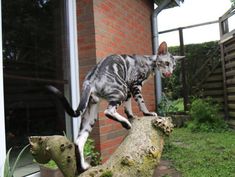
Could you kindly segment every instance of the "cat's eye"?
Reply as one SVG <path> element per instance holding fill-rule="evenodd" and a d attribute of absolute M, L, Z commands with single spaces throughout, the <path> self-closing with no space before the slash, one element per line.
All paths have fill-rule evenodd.
<path fill-rule="evenodd" d="M 171 64 L 169 62 L 165 62 L 165 65 L 168 66 Z"/>

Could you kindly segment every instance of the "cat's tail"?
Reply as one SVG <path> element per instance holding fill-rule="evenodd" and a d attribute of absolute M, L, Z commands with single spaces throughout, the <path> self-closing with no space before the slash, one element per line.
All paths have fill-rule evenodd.
<path fill-rule="evenodd" d="M 49 92 L 54 94 L 61 102 L 66 112 L 72 117 L 77 117 L 83 114 L 85 111 L 88 104 L 91 92 L 91 90 L 90 85 L 85 85 L 83 88 L 83 90 L 81 100 L 77 109 L 78 110 L 73 110 L 72 106 L 70 104 L 61 91 L 59 91 L 56 87 L 49 85 L 45 87 Z"/>

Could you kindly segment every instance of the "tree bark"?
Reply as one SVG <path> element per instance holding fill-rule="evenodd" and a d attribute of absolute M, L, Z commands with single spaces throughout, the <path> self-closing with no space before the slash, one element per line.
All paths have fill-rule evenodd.
<path fill-rule="evenodd" d="M 163 148 L 165 134 L 169 135 L 172 130 L 173 126 L 171 122 L 171 119 L 162 117 L 144 117 L 142 118 L 136 118 L 132 124 L 132 128 L 127 136 L 123 141 L 118 148 L 110 158 L 109 160 L 102 165 L 95 167 L 89 169 L 83 173 L 78 176 L 80 177 L 148 177 L 152 177 L 156 166 L 160 159 Z M 61 170 L 65 177 L 75 177 L 77 172 L 76 165 L 75 152 L 73 143 L 69 142 L 65 137 L 61 136 L 51 136 L 47 137 L 30 137 L 31 151 L 35 158 L 37 162 L 45 163 L 49 158 L 53 159 Z M 67 147 L 63 150 L 62 152 L 60 147 Z"/>
<path fill-rule="evenodd" d="M 56 135 L 52 136 L 35 136 L 29 137 L 29 141 L 31 146 L 30 151 L 36 161 L 41 164 L 45 164 L 51 160 L 54 160 L 58 167 L 61 171 L 63 173 L 64 177 L 75 177 L 77 172 L 76 162 L 75 149 L 75 145 L 69 140 L 64 136 Z"/>

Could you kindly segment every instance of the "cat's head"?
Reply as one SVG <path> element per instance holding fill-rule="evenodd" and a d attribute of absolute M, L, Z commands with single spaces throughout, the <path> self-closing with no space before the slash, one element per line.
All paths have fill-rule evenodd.
<path fill-rule="evenodd" d="M 158 53 L 156 57 L 156 66 L 157 68 L 160 72 L 162 77 L 169 77 L 172 75 L 174 68 L 175 70 L 176 65 L 176 61 L 184 58 L 184 56 L 174 56 L 168 52 L 167 44 L 166 42 L 162 42 L 159 47 L 158 49 Z"/>

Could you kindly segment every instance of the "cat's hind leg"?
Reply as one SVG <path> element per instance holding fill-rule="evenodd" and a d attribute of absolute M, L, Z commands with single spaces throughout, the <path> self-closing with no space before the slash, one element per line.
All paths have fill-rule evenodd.
<path fill-rule="evenodd" d="M 129 129 L 132 127 L 130 122 L 124 117 L 120 115 L 117 111 L 117 108 L 120 104 L 119 103 L 115 101 L 110 101 L 112 102 L 109 102 L 108 108 L 104 111 L 105 115 L 109 118 L 116 121 L 120 122 L 124 128 Z"/>
<path fill-rule="evenodd" d="M 98 107 L 98 103 L 90 103 L 87 108 L 86 112 L 85 112 L 83 117 L 79 134 L 75 142 L 77 144 L 78 148 L 78 153 L 77 157 L 81 158 L 77 160 L 79 160 L 78 167 L 79 167 L 81 172 L 86 170 L 91 166 L 85 161 L 84 154 L 84 146 L 90 133 L 91 132 L 96 120 L 97 120 Z"/>
<path fill-rule="evenodd" d="M 131 101 L 131 94 L 123 104 L 124 106 L 124 111 L 127 116 L 129 121 L 131 121 L 135 118 L 134 117 L 132 110 Z"/>

